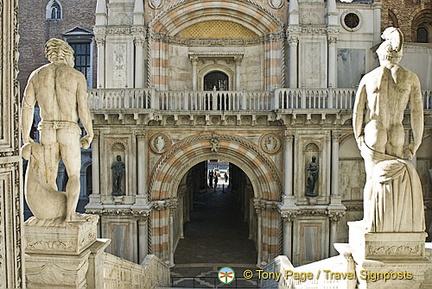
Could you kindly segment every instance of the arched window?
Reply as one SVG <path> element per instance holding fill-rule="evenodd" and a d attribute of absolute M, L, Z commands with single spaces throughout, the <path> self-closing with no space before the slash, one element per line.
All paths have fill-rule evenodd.
<path fill-rule="evenodd" d="M 424 9 L 417 13 L 413 18 L 411 25 L 412 36 L 412 40 L 410 41 L 415 41 L 421 43 L 430 43 L 431 41 L 430 37 L 429 36 L 432 32 L 432 9 Z"/>
<path fill-rule="evenodd" d="M 207 91 L 216 90 L 221 91 L 225 91 L 229 90 L 228 83 L 228 75 L 221 71 L 212 71 L 204 76 L 204 90 Z"/>
<path fill-rule="evenodd" d="M 50 0 L 47 5 L 46 8 L 46 19 L 49 20 L 57 20 L 62 19 L 62 7 L 59 1 L 57 0 Z"/>
<path fill-rule="evenodd" d="M 416 41 L 420 43 L 427 43 L 429 42 L 428 35 L 428 30 L 424 27 L 421 27 L 417 28 L 417 39 Z"/>

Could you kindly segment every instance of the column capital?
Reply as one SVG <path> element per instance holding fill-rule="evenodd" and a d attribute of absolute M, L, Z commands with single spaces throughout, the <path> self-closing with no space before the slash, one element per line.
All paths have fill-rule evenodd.
<path fill-rule="evenodd" d="M 146 138 L 146 136 L 147 136 L 145 131 L 139 131 L 141 132 L 136 132 L 134 133 L 136 138 L 140 139 L 142 140 Z"/>
<path fill-rule="evenodd" d="M 283 221 L 288 222 L 292 222 L 297 216 L 298 212 L 296 211 L 280 211 L 280 214 Z"/>
<path fill-rule="evenodd" d="M 341 137 L 343 134 L 344 133 L 338 130 L 332 130 L 331 132 L 331 136 L 332 140 L 337 141 L 339 141 Z"/>
<path fill-rule="evenodd" d="M 294 134 L 293 131 L 289 130 L 285 130 L 284 132 L 284 136 L 286 140 L 292 140 L 294 138 Z"/>
<path fill-rule="evenodd" d="M 327 211 L 327 214 L 329 218 L 332 222 L 337 222 L 343 217 L 344 217 L 346 212 L 344 211 Z"/>
<path fill-rule="evenodd" d="M 197 65 L 198 63 L 199 57 L 195 55 L 190 55 L 189 57 L 191 62 L 192 62 L 193 65 Z"/>

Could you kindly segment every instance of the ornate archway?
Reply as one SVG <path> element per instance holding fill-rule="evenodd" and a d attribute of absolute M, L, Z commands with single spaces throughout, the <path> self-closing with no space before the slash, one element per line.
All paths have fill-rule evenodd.
<path fill-rule="evenodd" d="M 169 211 L 177 207 L 177 189 L 184 174 L 197 163 L 210 159 L 223 159 L 232 163 L 239 167 L 250 178 L 254 194 L 254 204 L 258 219 L 258 265 L 269 262 L 279 253 L 280 217 L 277 208 L 281 200 L 282 188 L 279 173 L 271 159 L 266 156 L 256 145 L 245 139 L 237 136 L 212 133 L 206 133 L 189 137 L 175 144 L 168 153 L 163 156 L 155 166 L 150 184 L 150 197 L 153 204 L 153 209 L 151 213 L 151 240 L 153 253 L 165 260 L 172 262 L 173 253 L 172 246 L 172 219 Z"/>
<path fill-rule="evenodd" d="M 253 0 L 240 0 L 236 1 L 224 0 L 205 0 L 201 1 L 181 0 L 170 5 L 155 16 L 149 24 L 149 79 L 149 86 L 153 86 L 160 90 L 169 90 L 169 76 L 168 69 L 170 60 L 168 51 L 171 44 L 180 41 L 183 45 L 187 45 L 187 41 L 182 36 L 181 32 L 186 29 L 207 22 L 221 22 L 232 25 L 243 31 L 247 31 L 247 35 L 257 40 L 256 43 L 263 46 L 263 53 L 266 59 L 262 68 L 265 72 L 264 87 L 270 89 L 283 84 L 284 77 L 274 64 L 284 62 L 283 55 L 279 52 L 283 50 L 284 24 L 273 12 Z M 220 39 L 226 36 L 216 34 L 204 38 L 209 39 Z"/>

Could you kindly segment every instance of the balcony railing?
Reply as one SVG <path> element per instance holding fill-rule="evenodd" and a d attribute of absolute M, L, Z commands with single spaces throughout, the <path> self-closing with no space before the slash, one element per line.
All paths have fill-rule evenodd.
<path fill-rule="evenodd" d="M 354 104 L 356 90 L 351 88 L 296 89 L 286 88 L 275 89 L 273 92 L 261 91 L 190 91 L 186 90 L 182 91 L 157 91 L 154 89 L 126 89 L 92 89 L 88 90 L 88 96 L 89 108 L 93 110 L 152 109 L 170 111 L 261 111 L 295 109 L 352 109 Z M 432 90 L 426 90 L 422 92 L 424 100 L 424 109 L 431 109 L 432 103 Z"/>

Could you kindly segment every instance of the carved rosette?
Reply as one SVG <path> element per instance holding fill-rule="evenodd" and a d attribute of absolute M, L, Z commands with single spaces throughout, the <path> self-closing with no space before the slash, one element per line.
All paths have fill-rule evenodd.
<path fill-rule="evenodd" d="M 276 134 L 272 133 L 270 133 L 263 136 L 262 137 L 260 141 L 260 145 L 262 150 L 269 154 L 275 154 L 280 150 L 281 146 L 281 141 L 280 137 Z"/>
<path fill-rule="evenodd" d="M 167 135 L 161 133 L 157 133 L 152 136 L 149 141 L 149 145 L 152 151 L 156 154 L 162 154 L 166 152 L 169 148 L 171 145 L 171 141 Z"/>

